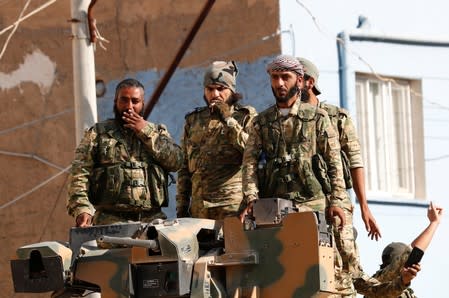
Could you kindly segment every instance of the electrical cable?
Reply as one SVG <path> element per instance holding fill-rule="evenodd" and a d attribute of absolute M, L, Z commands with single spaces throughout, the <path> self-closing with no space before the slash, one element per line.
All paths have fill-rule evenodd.
<path fill-rule="evenodd" d="M 25 197 L 30 194 L 49 183 L 49 182 L 53 180 L 62 174 L 66 173 L 71 167 L 71 166 L 66 167 L 66 168 L 54 175 L 42 182 L 35 186 L 30 190 L 20 195 L 6 203 L 2 205 L 0 205 L 0 210 L 4 209 L 9 206 L 17 202 Z"/>
<path fill-rule="evenodd" d="M 346 45 L 344 40 L 338 37 L 332 37 L 328 34 L 322 30 L 319 24 L 318 19 L 312 12 L 304 3 L 299 0 L 296 0 L 296 3 L 302 7 L 312 19 L 317 29 L 321 34 L 327 38 L 334 40 L 340 44 L 344 49 L 350 53 L 369 68 L 371 74 L 381 81 L 386 82 L 390 82 L 397 86 L 401 86 L 392 78 L 388 78 L 381 75 L 377 73 L 375 69 L 368 61 L 355 51 L 348 49 L 347 45 Z M 449 107 L 438 103 L 429 101 L 425 99 L 421 93 L 414 90 L 410 87 L 410 92 L 416 96 L 421 98 L 431 104 L 439 107 L 445 109 L 449 110 Z"/>
<path fill-rule="evenodd" d="M 14 23 L 0 31 L 0 36 L 4 33 L 14 28 L 15 25 L 25 20 L 44 9 L 53 4 L 59 0 L 50 0 L 39 7 L 32 11 L 26 15 L 20 18 Z"/>
<path fill-rule="evenodd" d="M 26 122 L 16 126 L 2 130 L 0 130 L 0 135 L 6 134 L 13 131 L 26 127 L 33 125 L 39 122 L 55 118 L 70 112 L 73 112 L 74 109 L 73 108 L 69 108 L 57 113 L 46 116 L 44 116 L 38 119 L 30 121 L 31 122 Z"/>
<path fill-rule="evenodd" d="M 54 164 L 43 158 L 42 158 L 35 154 L 21 153 L 12 152 L 1 150 L 0 149 L 0 154 L 5 155 L 17 157 L 22 157 L 34 159 L 43 163 L 47 165 L 55 168 L 59 170 L 63 170 L 63 168 L 59 166 Z"/>
<path fill-rule="evenodd" d="M 8 36 L 4 44 L 0 53 L 0 61 L 3 56 L 5 52 L 10 40 L 16 31 L 20 23 L 21 22 L 16 22 L 11 32 Z M 18 19 L 22 18 L 23 15 L 25 11 L 29 4 L 30 4 L 31 0 L 27 0 L 20 14 Z"/>
<path fill-rule="evenodd" d="M 60 188 L 57 198 L 54 203 L 51 210 L 48 215 L 46 222 L 47 223 L 45 223 L 40 236 L 38 242 L 41 242 L 43 239 L 44 234 L 48 227 L 50 223 L 50 220 L 55 211 L 58 204 L 58 203 L 62 197 L 63 190 L 65 190 L 65 186 L 67 182 L 69 176 L 67 175 L 61 187 Z"/>

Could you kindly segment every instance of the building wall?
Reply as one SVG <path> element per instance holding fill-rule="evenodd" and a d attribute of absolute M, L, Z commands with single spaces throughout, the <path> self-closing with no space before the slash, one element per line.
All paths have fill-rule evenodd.
<path fill-rule="evenodd" d="M 58 1 L 20 24 L 0 61 L 0 100 L 2 104 L 0 111 L 0 145 L 0 239 L 3 243 L 0 249 L 0 297 L 11 297 L 13 292 L 9 262 L 18 247 L 26 244 L 51 240 L 68 241 L 68 231 L 74 221 L 65 211 L 67 174 L 64 170 L 70 165 L 75 147 L 72 60 L 71 52 L 70 1 Z M 278 2 L 266 0 L 258 1 L 251 0 L 239 1 L 224 0 L 216 2 L 181 62 L 180 68 L 170 82 L 150 117 L 150 121 L 166 123 L 175 140 L 179 140 L 184 114 L 202 104 L 202 69 L 212 60 L 235 59 L 240 65 L 245 82 L 239 81 L 241 92 L 248 98 L 270 98 L 265 95 L 272 91 L 260 87 L 266 78 L 264 67 L 267 57 L 280 52 L 279 17 Z M 113 94 L 116 83 L 126 77 L 135 76 L 145 84 L 147 100 L 167 68 L 200 12 L 206 1 L 161 1 L 126 0 L 122 1 L 98 1 L 92 10 L 101 35 L 109 41 L 106 52 L 98 45 L 95 54 L 96 76 L 107 84 L 106 94 L 98 99 L 100 119 L 111 116 Z M 5 28 L 16 21 L 26 1 L 0 1 L 0 28 Z M 25 14 L 48 1 L 32 1 Z M 170 216 L 174 216 L 173 204 L 174 196 L 172 187 L 171 206 L 167 211 Z M 0 46 L 6 42 L 9 31 L 0 36 Z M 13 297 L 28 297 L 29 295 L 17 294 Z"/>
<path fill-rule="evenodd" d="M 48 240 L 67 240 L 67 231 L 74 221 L 65 212 L 67 173 L 60 174 L 71 162 L 75 145 L 73 105 L 73 88 L 70 30 L 70 1 L 59 1 L 19 25 L 0 63 L 0 99 L 3 104 L 0 114 L 0 186 L 0 237 L 4 244 L 0 249 L 0 297 L 13 296 L 8 264 L 17 247 L 25 244 Z M 441 1 L 432 0 L 422 4 L 403 1 L 363 3 L 352 1 L 343 3 L 324 1 L 280 1 L 256 0 L 235 1 L 217 1 L 152 113 L 149 120 L 165 123 L 175 139 L 179 140 L 185 113 L 202 104 L 202 75 L 204 67 L 212 60 L 235 58 L 241 69 L 237 87 L 244 96 L 243 103 L 253 105 L 260 111 L 273 102 L 264 67 L 270 57 L 281 52 L 309 58 L 316 63 L 321 72 L 319 83 L 325 100 L 338 104 L 338 67 L 335 36 L 341 31 L 355 28 L 359 13 L 368 16 L 374 29 L 389 33 L 445 38 L 449 25 Z M 202 8 L 203 1 L 161 1 L 126 0 L 97 2 L 93 12 L 101 34 L 110 41 L 105 52 L 98 46 L 95 54 L 96 76 L 106 82 L 106 94 L 98 99 L 99 120 L 111 116 L 114 87 L 118 81 L 129 76 L 137 77 L 144 83 L 149 97 Z M 422 91 L 426 99 L 424 107 L 425 167 L 426 197 L 449 209 L 444 190 L 444 169 L 448 167 L 447 100 L 442 96 L 448 92 L 447 49 L 419 48 L 365 43 L 350 45 L 382 74 L 422 79 Z M 376 243 L 366 238 L 357 205 L 354 224 L 360 231 L 358 241 L 365 270 L 371 274 L 378 268 L 381 250 L 391 241 L 410 242 L 427 224 L 424 208 L 371 204 L 371 208 L 382 230 L 383 239 Z M 444 256 L 447 240 L 442 237 L 449 232 L 447 220 L 443 222 L 422 262 L 423 269 L 412 285 L 419 297 L 443 297 L 443 268 L 449 265 Z M 26 1 L 0 1 L 0 29 L 14 23 Z M 371 72 L 354 54 L 349 61 L 351 79 L 356 71 Z M 350 84 L 351 113 L 355 115 L 353 78 Z M 174 217 L 172 186 L 170 207 L 166 211 L 170 217 Z M 46 1 L 32 1 L 27 12 Z M 6 41 L 8 33 L 0 35 L 0 46 Z"/>
<path fill-rule="evenodd" d="M 447 39 L 449 32 L 449 21 L 445 15 L 447 6 L 444 2 L 435 0 L 424 3 L 412 3 L 405 1 L 376 1 L 372 2 L 348 1 L 342 2 L 304 0 L 298 1 L 280 0 L 281 30 L 290 30 L 292 34 L 282 36 L 282 48 L 284 53 L 305 57 L 315 62 L 320 70 L 319 85 L 322 91 L 321 99 L 339 105 L 338 72 L 338 63 L 336 39 L 338 33 L 355 29 L 360 15 L 367 16 L 370 24 L 364 29 L 391 35 L 440 40 Z M 425 185 L 425 202 L 433 201 L 448 210 L 446 170 L 449 166 L 449 142 L 448 127 L 449 101 L 445 95 L 448 91 L 449 71 L 448 48 L 397 45 L 367 42 L 351 42 L 348 47 L 348 100 L 352 117 L 356 115 L 355 94 L 355 72 L 371 73 L 374 69 L 379 75 L 401 77 L 422 81 L 424 132 L 424 138 L 415 142 L 424 142 L 424 160 L 425 174 L 417 182 Z M 366 272 L 372 274 L 379 268 L 381 252 L 386 245 L 393 241 L 411 242 L 427 225 L 425 206 L 413 207 L 406 205 L 392 206 L 380 203 L 370 202 L 370 208 L 381 228 L 382 239 L 377 242 L 371 240 L 367 237 L 358 206 L 356 208 L 354 224 L 359 232 L 358 240 L 362 264 Z M 444 218 L 422 262 L 422 270 L 412 284 L 412 288 L 416 291 L 418 297 L 446 297 L 444 288 L 445 278 L 444 270 L 449 264 L 445 255 L 449 242 L 444 236 L 449 234 L 448 218 Z M 368 199 L 372 201 L 391 201 L 391 198 L 368 195 Z M 417 203 L 422 198 L 417 198 L 404 203 Z"/>

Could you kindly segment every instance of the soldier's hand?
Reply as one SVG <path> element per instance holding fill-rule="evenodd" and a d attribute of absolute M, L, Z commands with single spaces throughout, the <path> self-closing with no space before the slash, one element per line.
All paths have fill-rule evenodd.
<path fill-rule="evenodd" d="M 400 273 L 403 284 L 407 286 L 408 285 L 410 284 L 411 280 L 415 278 L 417 274 L 421 269 L 419 264 L 414 264 L 410 267 L 404 268 L 402 268 Z"/>
<path fill-rule="evenodd" d="M 343 229 L 343 227 L 346 223 L 345 215 L 343 209 L 339 208 L 341 207 L 332 206 L 328 208 L 328 218 L 333 221 L 337 225 L 339 230 Z M 337 221 L 335 217 L 339 218 L 339 222 Z"/>
<path fill-rule="evenodd" d="M 220 120 L 224 121 L 231 117 L 230 107 L 227 103 L 220 101 L 214 101 L 210 106 L 211 112 L 218 115 L 220 119 Z"/>
<path fill-rule="evenodd" d="M 435 222 L 439 223 L 441 219 L 443 211 L 443 208 L 440 207 L 433 204 L 433 202 L 431 201 L 427 211 L 427 216 L 430 222 Z"/>
<path fill-rule="evenodd" d="M 89 214 L 84 212 L 84 213 L 79 214 L 76 219 L 76 227 L 87 227 L 92 226 L 92 215 Z"/>
<path fill-rule="evenodd" d="M 148 122 L 140 115 L 133 110 L 129 109 L 123 113 L 122 119 L 123 119 L 125 123 L 124 127 L 134 130 L 136 132 L 138 132 L 146 126 Z"/>
<path fill-rule="evenodd" d="M 254 201 L 252 201 L 247 204 L 247 205 L 240 213 L 239 218 L 242 223 L 244 223 L 245 218 L 247 215 L 251 215 L 252 213 Z"/>
<path fill-rule="evenodd" d="M 381 239 L 381 235 L 380 230 L 373 215 L 372 214 L 369 209 L 363 210 L 362 208 L 362 218 L 364 222 L 366 230 L 368 231 L 368 235 L 373 241 L 374 237 L 377 242 L 380 237 Z"/>

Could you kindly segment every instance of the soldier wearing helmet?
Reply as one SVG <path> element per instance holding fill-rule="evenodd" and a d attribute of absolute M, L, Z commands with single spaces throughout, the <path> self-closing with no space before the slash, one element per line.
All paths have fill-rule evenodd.
<path fill-rule="evenodd" d="M 419 264 L 415 264 L 408 268 L 404 268 L 405 264 L 413 248 L 417 248 L 424 253 L 428 247 L 438 227 L 442 217 L 443 212 L 443 208 L 435 205 L 431 202 L 427 211 L 427 217 L 429 220 L 428 226 L 414 239 L 410 245 L 400 242 L 393 242 L 385 247 L 382 253 L 382 263 L 379 270 L 372 276 L 381 282 L 389 281 L 399 275 L 403 276 L 408 286 L 401 294 L 395 297 L 404 298 L 416 298 L 414 291 L 409 287 L 410 283 L 409 278 L 415 277 L 420 268 Z M 365 295 L 365 298 L 378 297 L 374 295 Z"/>
<path fill-rule="evenodd" d="M 337 134 L 341 149 L 342 164 L 346 189 L 354 188 L 355 193 L 360 205 L 362 217 L 369 236 L 377 240 L 381 236 L 379 228 L 368 206 L 364 184 L 364 171 L 359 140 L 353 123 L 351 118 L 346 110 L 337 106 L 319 100 L 317 96 L 322 93 L 318 85 L 319 70 L 310 60 L 299 56 L 298 61 L 304 66 L 304 79 L 301 89 L 301 100 L 320 107 L 326 111 Z M 342 287 L 351 287 L 351 276 L 359 276 L 354 272 L 364 273 L 359 262 L 359 254 L 353 233 L 353 211 L 354 207 L 349 196 L 347 194 L 342 202 L 342 207 L 345 214 L 346 224 L 343 229 L 339 229 L 334 226 L 334 234 L 336 241 L 343 263 L 341 280 L 337 280 Z"/>
<path fill-rule="evenodd" d="M 238 102 L 242 97 L 236 90 L 236 80 L 238 72 L 238 67 L 234 61 L 215 61 L 206 69 L 203 82 L 204 90 L 203 96 L 206 106 L 197 108 L 186 115 L 184 129 L 181 144 L 184 154 L 184 160 L 182 168 L 178 171 L 177 194 L 177 216 L 216 219 L 222 219 L 226 216 L 237 215 L 239 206 L 243 198 L 241 168 L 242 156 L 248 136 L 247 131 L 248 125 L 256 114 L 255 108 L 248 106 L 243 106 Z"/>

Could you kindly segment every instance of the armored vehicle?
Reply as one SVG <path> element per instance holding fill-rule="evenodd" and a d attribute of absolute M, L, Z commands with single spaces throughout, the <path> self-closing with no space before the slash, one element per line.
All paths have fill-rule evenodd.
<path fill-rule="evenodd" d="M 334 291 L 334 261 L 332 236 L 322 213 L 308 212 L 296 213 L 290 201 L 279 199 L 262 199 L 254 205 L 253 217 L 242 224 L 238 218 L 226 218 L 223 222 L 205 219 L 183 218 L 171 220 L 156 220 L 151 223 L 132 222 L 70 229 L 69 243 L 52 241 L 28 245 L 18 248 L 16 259 L 10 260 L 15 291 L 33 293 L 52 292 L 51 297 L 80 297 L 92 292 L 101 293 L 101 297 L 329 297 Z"/>

